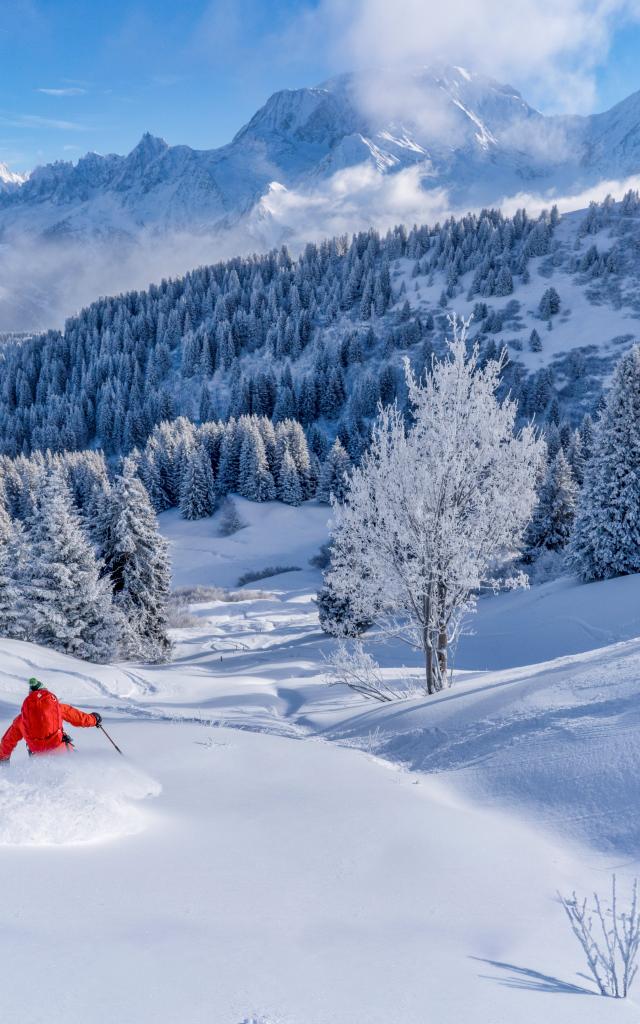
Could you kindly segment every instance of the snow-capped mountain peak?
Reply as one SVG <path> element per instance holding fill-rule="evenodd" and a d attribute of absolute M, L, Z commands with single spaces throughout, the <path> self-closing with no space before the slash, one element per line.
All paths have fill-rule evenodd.
<path fill-rule="evenodd" d="M 23 175 L 16 172 L 12 172 L 6 164 L 0 162 L 0 191 L 13 189 L 24 183 L 27 179 L 27 175 Z"/>
<path fill-rule="evenodd" d="M 442 65 L 407 70 L 386 69 L 338 75 L 314 87 L 282 90 L 271 96 L 227 146 L 205 152 L 171 145 L 147 132 L 127 156 L 88 154 L 75 164 L 59 161 L 36 169 L 26 182 L 6 170 L 0 173 L 0 231 L 57 232 L 62 222 L 76 233 L 94 233 L 97 220 L 101 236 L 113 229 L 135 234 L 144 224 L 162 228 L 194 226 L 221 231 L 247 215 L 275 180 L 288 189 L 312 190 L 336 173 L 366 163 L 375 174 L 387 175 L 418 165 L 429 187 L 447 188 L 458 202 L 489 203 L 508 190 L 519 191 L 527 178 L 543 178 L 550 188 L 559 174 L 564 181 L 605 175 L 608 161 L 618 170 L 640 167 L 640 103 L 634 98 L 596 118 L 546 118 L 529 105 L 517 90 L 460 66 Z"/>

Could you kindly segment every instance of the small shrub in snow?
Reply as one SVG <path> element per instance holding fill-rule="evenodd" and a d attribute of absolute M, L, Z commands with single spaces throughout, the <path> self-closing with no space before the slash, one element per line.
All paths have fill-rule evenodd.
<path fill-rule="evenodd" d="M 579 902 L 575 892 L 569 897 L 559 896 L 573 932 L 585 955 L 589 969 L 597 985 L 601 995 L 616 998 L 626 998 L 637 973 L 638 955 L 640 947 L 640 909 L 638 905 L 638 880 L 634 880 L 631 899 L 628 909 L 621 909 L 617 899 L 616 876 L 612 875 L 611 902 L 603 902 L 597 893 L 593 893 L 593 906 L 589 907 L 586 898 Z"/>
<path fill-rule="evenodd" d="M 219 534 L 224 537 L 232 535 L 244 528 L 248 525 L 241 517 L 234 502 L 231 498 L 227 497 L 222 504 L 220 513 L 219 528 Z"/>
<path fill-rule="evenodd" d="M 329 583 L 325 583 L 317 595 L 316 600 L 320 624 L 324 632 L 332 636 L 343 638 L 347 637 L 354 638 L 363 634 L 371 626 L 371 620 L 362 615 L 355 612 L 352 603 L 346 594 L 337 594 L 335 590 Z"/>
<path fill-rule="evenodd" d="M 220 587 L 199 585 L 179 587 L 171 593 L 168 608 L 168 627 L 175 629 L 196 627 L 201 621 L 189 611 L 190 606 L 216 601 L 227 603 L 233 603 L 244 602 L 248 600 L 261 600 L 270 598 L 274 595 L 264 590 L 228 590 Z"/>
<path fill-rule="evenodd" d="M 324 569 L 328 567 L 330 563 L 330 547 L 329 543 L 323 543 L 317 554 L 314 555 L 309 559 L 309 563 L 313 568 Z"/>
<path fill-rule="evenodd" d="M 278 575 L 295 571 L 301 571 L 299 566 L 292 565 L 290 566 L 278 566 L 276 565 L 259 570 L 247 571 L 239 577 L 237 585 L 242 586 L 248 583 Z"/>
<path fill-rule="evenodd" d="M 229 603 L 235 603 L 251 599 L 255 600 L 273 597 L 269 592 L 261 590 L 246 591 L 230 590 L 220 587 L 200 585 L 177 587 L 171 595 L 172 602 L 177 605 L 185 605 L 219 601 Z"/>
<path fill-rule="evenodd" d="M 183 629 L 196 627 L 199 623 L 199 619 L 189 612 L 188 606 L 170 601 L 167 610 L 167 623 L 169 628 L 174 629 Z"/>
<path fill-rule="evenodd" d="M 401 695 L 386 683 L 382 677 L 378 663 L 366 652 L 360 641 L 348 646 L 343 643 L 338 644 L 333 652 L 325 659 L 328 671 L 327 678 L 330 685 L 343 684 L 366 698 L 388 703 Z"/>

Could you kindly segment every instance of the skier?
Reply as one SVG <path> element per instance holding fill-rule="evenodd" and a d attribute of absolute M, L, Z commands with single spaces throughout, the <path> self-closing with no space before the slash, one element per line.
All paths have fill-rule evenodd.
<path fill-rule="evenodd" d="M 103 718 L 97 713 L 85 713 L 69 705 L 60 703 L 55 695 L 33 676 L 29 681 L 30 692 L 22 704 L 21 712 L 14 720 L 0 742 L 0 763 L 8 763 L 14 748 L 24 738 L 30 755 L 36 755 L 63 752 L 74 748 L 71 739 L 63 730 L 63 721 L 78 727 L 99 727 Z"/>

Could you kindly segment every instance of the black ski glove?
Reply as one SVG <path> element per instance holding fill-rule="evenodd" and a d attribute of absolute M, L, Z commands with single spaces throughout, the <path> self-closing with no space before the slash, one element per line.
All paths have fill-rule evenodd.
<path fill-rule="evenodd" d="M 102 716 L 98 713 L 92 713 L 95 720 L 95 726 L 98 727 L 101 725 L 102 720 Z"/>

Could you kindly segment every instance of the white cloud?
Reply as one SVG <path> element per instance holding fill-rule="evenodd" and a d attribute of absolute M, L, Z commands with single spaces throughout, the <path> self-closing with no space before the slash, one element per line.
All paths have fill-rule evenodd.
<path fill-rule="evenodd" d="M 419 168 L 414 167 L 386 176 L 378 175 L 373 168 L 364 164 L 338 173 L 321 186 L 308 193 L 280 188 L 272 190 L 262 203 L 262 217 L 251 220 L 247 228 L 254 242 L 238 233 L 227 236 L 227 247 L 248 253 L 258 240 L 260 249 L 275 246 L 285 240 L 293 251 L 299 250 L 310 240 L 375 228 L 383 232 L 399 224 L 433 224 L 450 216 L 460 217 L 469 212 L 471 206 L 453 200 L 446 188 L 424 188 Z M 620 200 L 629 189 L 640 190 L 640 174 L 624 179 L 603 181 L 584 190 L 563 193 L 553 189 L 537 192 L 522 192 L 505 195 L 490 205 L 500 208 L 508 217 L 524 206 L 532 217 L 556 204 L 562 213 L 586 209 L 591 201 L 601 201 L 609 194 Z M 477 212 L 487 204 L 480 202 L 470 210 Z"/>
<path fill-rule="evenodd" d="M 421 171 L 417 166 L 389 175 L 382 175 L 370 164 L 361 164 L 339 172 L 309 192 L 282 189 L 272 191 L 261 205 L 267 216 L 262 222 L 255 219 L 251 222 L 252 230 L 268 244 L 276 244 L 284 237 L 295 249 L 310 239 L 327 237 L 353 231 L 366 230 L 372 225 L 383 231 L 399 223 L 433 222 L 450 210 L 451 204 L 447 191 L 442 188 L 424 190 L 421 185 Z"/>
<path fill-rule="evenodd" d="M 521 88 L 527 99 L 549 110 L 568 112 L 591 112 L 596 100 L 595 71 L 608 54 L 613 32 L 630 21 L 640 21 L 640 0 L 508 0 L 446 0 L 393 0 L 321 0 L 314 14 L 317 38 L 329 37 L 335 66 L 368 68 L 393 66 L 397 68 L 435 63 L 461 64 Z M 307 34 L 310 15 L 308 9 L 302 18 Z"/>
<path fill-rule="evenodd" d="M 560 194 L 523 192 L 504 197 L 495 204 L 508 216 L 513 215 L 517 209 L 524 208 L 533 216 L 555 204 L 561 213 L 566 213 L 587 208 L 592 201 L 601 202 L 610 194 L 615 200 L 619 200 L 630 190 L 640 190 L 640 174 L 621 179 L 607 179 L 578 192 Z"/>
<path fill-rule="evenodd" d="M 44 117 L 38 115 L 18 114 L 0 115 L 0 124 L 17 128 L 51 128 L 59 130 L 72 131 L 82 131 L 86 130 L 84 125 L 66 120 L 55 119 Z"/>
<path fill-rule="evenodd" d="M 66 87 L 53 88 L 43 87 L 38 88 L 34 91 L 53 97 L 65 97 L 83 95 L 88 91 L 84 88 L 75 86 L 68 86 Z"/>

